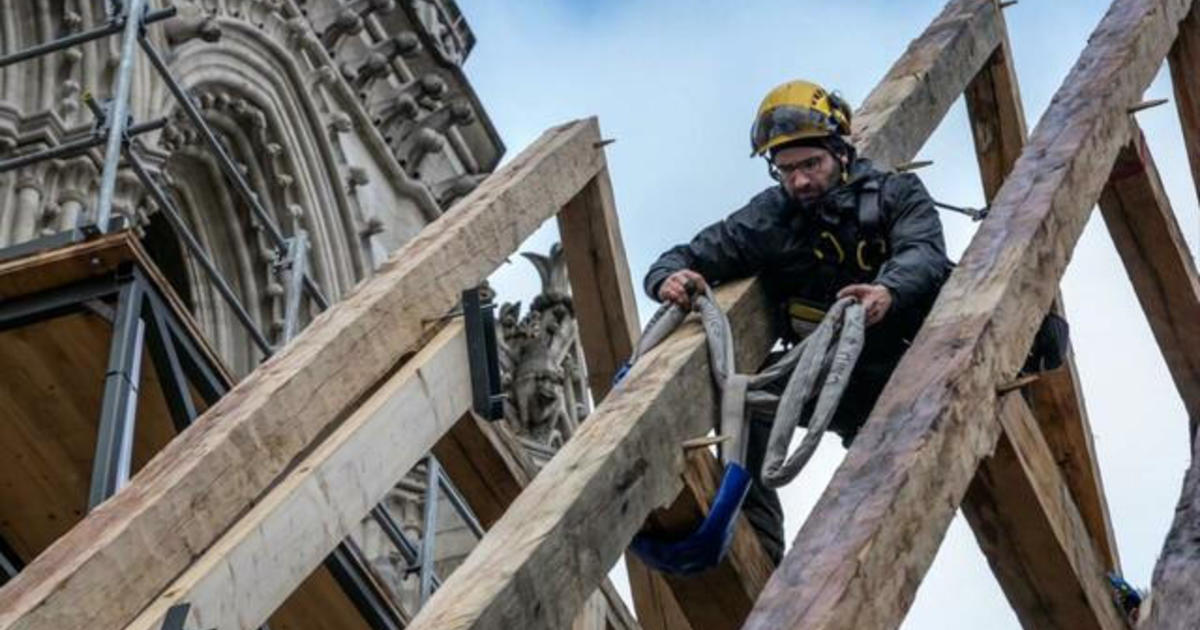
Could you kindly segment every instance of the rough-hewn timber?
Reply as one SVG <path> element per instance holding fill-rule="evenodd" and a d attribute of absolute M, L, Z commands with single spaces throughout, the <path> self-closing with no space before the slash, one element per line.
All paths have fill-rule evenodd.
<path fill-rule="evenodd" d="M 589 119 L 555 128 L 477 188 L 445 216 L 406 245 L 358 291 L 322 315 L 288 347 L 249 376 L 150 462 L 125 490 L 96 510 L 0 591 L 0 629 L 122 627 L 293 465 L 296 459 L 320 434 L 334 428 L 354 402 L 391 370 L 422 338 L 422 320 L 440 317 L 457 301 L 460 291 L 484 280 L 529 234 L 577 194 L 604 165 L 597 123 Z"/>
<path fill-rule="evenodd" d="M 999 432 L 991 390 L 1016 374 L 1036 327 L 1053 300 L 1061 274 L 1120 148 L 1131 137 L 1127 108 L 1138 101 L 1164 58 L 1189 3 L 1180 1 L 1118 0 L 1098 26 L 1081 58 L 1055 96 L 966 253 L 941 294 L 932 313 L 883 394 L 867 424 L 800 533 L 794 547 L 772 579 L 748 621 L 747 628 L 805 627 L 810 628 L 894 627 L 899 624 L 982 457 L 993 451 Z"/>
<path fill-rule="evenodd" d="M 684 466 L 679 441 L 709 430 L 714 406 L 709 387 L 696 385 L 709 379 L 701 334 L 693 327 L 681 330 L 637 367 L 621 389 L 613 392 L 487 536 L 458 575 L 449 580 L 414 620 L 412 628 L 556 628 L 568 618 L 618 555 L 650 508 L 672 500 Z M 907 162 L 999 43 L 994 0 L 952 2 L 922 37 L 916 41 L 863 106 L 856 137 L 865 154 L 884 163 Z M 759 365 L 770 344 L 766 313 L 756 281 L 728 284 L 717 294 L 734 323 L 740 365 Z"/>

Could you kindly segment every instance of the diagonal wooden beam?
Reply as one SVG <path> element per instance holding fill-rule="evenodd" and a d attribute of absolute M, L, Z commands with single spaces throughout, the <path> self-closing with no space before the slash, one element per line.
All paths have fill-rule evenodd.
<path fill-rule="evenodd" d="M 488 530 L 537 473 L 536 467 L 516 438 L 502 424 L 484 421 L 473 413 L 467 413 L 435 445 L 433 451 L 451 480 L 483 527 Z M 605 579 L 571 626 L 573 630 L 590 630 L 595 610 L 602 611 L 606 630 L 637 630 L 641 627 L 628 610 L 610 581 Z"/>
<path fill-rule="evenodd" d="M 451 322 L 358 408 L 225 533 L 135 619 L 127 630 L 159 630 L 170 608 L 181 603 L 191 604 L 188 628 L 258 628 L 340 542 L 356 529 L 360 521 L 458 420 L 469 412 L 472 401 L 466 340 L 461 322 Z"/>
<path fill-rule="evenodd" d="M 602 170 L 587 186 L 557 217 L 567 265 L 573 303 L 579 324 L 579 340 L 583 350 L 592 400 L 597 404 L 606 397 L 618 368 L 632 353 L 640 329 L 632 281 L 621 235 L 611 181 L 607 170 Z M 663 577 L 652 571 L 631 554 L 627 554 L 626 566 L 635 607 L 640 621 L 647 630 L 691 630 L 676 594 Z"/>
<path fill-rule="evenodd" d="M 1160 238 L 1155 247 L 1164 251 L 1130 252 L 1130 256 L 1152 258 L 1154 269 L 1147 269 L 1159 278 L 1157 296 L 1150 286 L 1137 291 L 1188 413 L 1190 434 L 1194 440 L 1200 421 L 1200 371 L 1194 351 L 1200 341 L 1200 331 L 1193 319 L 1200 310 L 1200 289 L 1192 256 L 1173 218 L 1159 218 L 1159 213 L 1151 213 L 1150 222 L 1155 226 L 1142 229 L 1154 229 Z M 1200 10 L 1194 6 L 1181 25 L 1179 34 L 1168 57 L 1177 108 L 1195 186 L 1200 194 L 1200 77 L 1196 76 L 1200 63 Z M 1159 181 L 1151 163 L 1146 176 L 1150 181 L 1140 186 L 1159 199 L 1166 200 Z M 1126 262 L 1131 278 L 1136 275 Z M 1147 155 L 1143 149 L 1137 155 Z"/>
<path fill-rule="evenodd" d="M 1197 400 L 1191 372 L 1177 362 L 1185 357 L 1171 357 L 1165 344 L 1174 328 L 1176 341 L 1181 344 L 1192 343 L 1191 323 L 1183 318 L 1194 312 L 1191 305 L 1196 298 L 1196 273 L 1186 243 L 1179 236 L 1178 226 L 1166 206 L 1155 206 L 1150 223 L 1160 232 L 1165 229 L 1171 238 L 1159 237 L 1158 247 L 1169 250 L 1159 255 L 1168 257 L 1165 270 L 1175 270 L 1170 274 L 1159 272 L 1162 293 L 1154 310 L 1143 305 L 1189 413 L 1191 441 L 1191 464 L 1186 474 L 1176 512 L 1153 574 L 1148 617 L 1140 627 L 1149 630 L 1181 630 L 1192 627 L 1200 616 L 1200 602 L 1196 586 L 1200 581 L 1200 456 L 1196 439 L 1198 417 L 1194 410 Z M 1180 32 L 1170 52 L 1169 59 L 1176 100 L 1195 185 L 1200 193 L 1200 82 L 1195 75 L 1200 59 L 1200 8 L 1194 7 L 1180 26 Z M 1172 350 L 1179 352 L 1196 346 L 1177 346 Z M 1160 184 L 1154 193 L 1162 194 Z M 1147 299 L 1154 296 L 1147 290 Z"/>
<path fill-rule="evenodd" d="M 915 39 L 868 96 L 853 118 L 854 128 L 853 140 L 861 155 L 869 156 L 880 168 L 890 168 L 910 161 L 964 90 L 947 90 L 949 86 L 965 86 L 976 75 L 1000 44 L 1004 35 L 1004 24 L 998 3 L 993 0 L 951 0 L 919 37 Z"/>
<path fill-rule="evenodd" d="M 998 405 L 998 420 L 1003 429 L 994 453 L 983 460 L 964 498 L 963 509 L 999 581 L 1023 628 L 1095 629 L 1122 630 L 1127 627 L 1111 600 L 1104 558 L 1099 555 L 1048 443 L 1020 392 L 1005 395 Z"/>
<path fill-rule="evenodd" d="M 1139 100 L 1165 56 L 1189 1 L 1119 0 L 1112 5 L 1041 120 L 960 263 L 942 291 L 928 320 L 889 382 L 870 419 L 799 534 L 796 544 L 772 579 L 745 627 L 750 628 L 806 627 L 815 628 L 894 627 L 900 623 L 979 464 L 995 447 L 999 434 L 993 388 L 1017 373 L 1040 320 L 1051 304 L 1070 253 L 1108 176 L 1108 169 L 1131 132 L 1126 109 Z"/>
<path fill-rule="evenodd" d="M 715 408 L 702 332 L 694 324 L 679 331 L 637 365 L 622 387 L 608 395 L 582 427 L 510 508 L 462 567 L 441 587 L 409 628 L 561 628 L 622 551 L 652 508 L 669 503 L 680 490 L 684 462 L 681 441 L 710 431 Z M 856 116 L 856 139 L 864 154 L 885 164 L 909 160 L 998 43 L 997 6 L 992 0 L 961 0 L 951 3 L 922 37 L 915 41 Z M 723 286 L 716 294 L 734 326 L 739 365 L 760 365 L 774 339 L 768 332 L 769 310 L 757 281 L 744 281 Z"/>
<path fill-rule="evenodd" d="M 1083 626 L 1089 618 L 1094 628 L 1112 611 L 1106 600 L 1102 611 L 1094 612 L 1080 593 L 1085 591 L 1070 561 L 1073 546 L 1094 544 L 1107 569 L 1119 568 L 1113 534 L 1091 437 L 1091 432 L 1070 349 L 1063 367 L 1042 374 L 1023 389 L 1055 461 L 1059 463 L 1074 506 L 1081 512 L 1089 534 L 1082 539 L 1063 539 L 1048 527 L 1034 525 L 1048 521 L 1039 501 L 1030 501 L 1029 482 L 1010 441 L 1002 439 L 994 456 L 984 459 L 963 501 L 962 510 L 1016 614 L 1026 628 Z M 1007 36 L 968 88 L 965 97 L 985 194 L 989 205 L 1021 153 L 1026 137 L 1025 118 Z M 1062 314 L 1060 295 L 1052 308 Z M 1022 520 L 1031 524 L 1020 528 Z"/>
<path fill-rule="evenodd" d="M 682 488 L 683 454 L 680 445 L 685 439 L 705 434 L 711 427 L 711 414 L 715 406 L 709 381 L 703 334 L 696 326 L 685 326 L 637 364 L 621 387 L 611 392 L 498 521 L 455 574 L 445 581 L 408 628 L 563 628 L 571 621 L 586 594 L 594 589 L 625 548 L 652 508 L 672 501 Z M 745 345 L 739 356 L 764 355 L 770 344 L 765 325 L 766 301 L 757 284 L 745 281 L 728 285 L 718 292 L 718 300 L 733 313 L 735 334 Z M 737 322 L 754 321 L 752 329 Z"/>
<path fill-rule="evenodd" d="M 1144 139 L 1139 131 L 1122 149 L 1100 200 L 1101 212 L 1189 416 L 1192 426 L 1200 419 L 1200 278 Z"/>
<path fill-rule="evenodd" d="M 595 119 L 555 127 L 397 252 L 375 277 L 314 321 L 295 341 L 245 379 L 151 461 L 123 491 L 87 517 L 0 590 L 0 629 L 123 627 L 281 477 L 316 439 L 336 427 L 347 411 L 422 341 L 423 321 L 443 316 L 458 300 L 462 289 L 479 284 L 532 232 L 571 199 L 605 166 Z"/>
<path fill-rule="evenodd" d="M 1192 630 L 1200 616 L 1200 599 L 1197 592 L 1200 579 L 1200 489 L 1200 440 L 1193 443 L 1190 466 L 1184 480 L 1181 494 L 1169 532 L 1153 573 L 1150 598 L 1145 606 L 1149 608 L 1149 616 L 1138 626 L 1138 630 Z"/>

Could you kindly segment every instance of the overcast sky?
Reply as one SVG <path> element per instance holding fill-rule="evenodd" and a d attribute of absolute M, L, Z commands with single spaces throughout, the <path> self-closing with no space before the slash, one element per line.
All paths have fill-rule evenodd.
<path fill-rule="evenodd" d="M 774 85 L 793 78 L 808 78 L 840 91 L 857 107 L 893 62 L 941 9 L 942 0 L 868 1 L 852 3 L 801 1 L 606 0 L 457 0 L 479 41 L 465 68 L 491 118 L 514 156 L 551 124 L 597 114 L 605 137 L 617 139 L 607 152 L 629 262 L 638 288 L 647 267 L 661 252 L 741 206 L 752 195 L 770 184 L 763 161 L 749 159 L 748 128 L 760 98 Z M 1186 415 L 1101 218 L 1095 212 L 1067 270 L 1063 291 L 1103 480 L 1124 571 L 1134 585 L 1147 585 L 1171 517 L 1188 460 Z M 1108 5 L 1106 0 L 1024 0 L 1006 11 L 1027 118 L 1031 130 Z M 905 622 L 905 628 L 1009 629 L 1019 627 L 964 521 L 956 518 Z M 982 206 L 982 195 L 965 110 L 960 100 L 919 155 L 935 164 L 918 172 L 935 198 L 956 205 Z M 1183 230 L 1194 250 L 1200 219 L 1174 107 L 1169 105 L 1138 114 Z M 836 439 L 827 439 L 806 471 L 784 491 L 787 538 L 792 539 L 844 454 Z M 538 287 L 533 268 L 516 258 L 493 279 L 503 299 L 528 301 Z M 949 249 L 957 259 L 977 226 L 961 216 L 943 215 Z M 558 237 L 550 227 L 532 238 L 525 249 L 544 251 Z M 1172 97 L 1165 66 L 1146 98 Z M 638 291 L 643 323 L 655 306 Z"/>

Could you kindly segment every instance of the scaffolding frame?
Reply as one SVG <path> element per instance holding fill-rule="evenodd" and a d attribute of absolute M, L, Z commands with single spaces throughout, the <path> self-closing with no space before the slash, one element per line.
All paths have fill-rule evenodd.
<path fill-rule="evenodd" d="M 136 175 L 189 255 L 198 263 L 265 360 L 290 341 L 300 330 L 300 313 L 304 296 L 321 311 L 331 304 L 307 269 L 308 233 L 298 226 L 286 237 L 186 91 L 172 75 L 163 58 L 147 36 L 146 26 L 176 17 L 176 7 L 151 10 L 146 0 L 106 0 L 107 23 L 0 57 L 1 68 L 121 33 L 120 56 L 109 99 L 100 102 L 87 92 L 81 97 L 94 119 L 90 135 L 0 161 L 0 174 L 49 160 L 77 157 L 103 146 L 99 192 L 93 213 L 82 212 L 74 227 L 0 249 L 0 262 L 55 249 L 132 227 L 125 217 L 112 215 L 117 173 L 127 165 Z M 0 302 L 0 331 L 84 310 L 95 310 L 96 303 L 113 303 L 113 330 L 88 501 L 89 512 L 115 494 L 129 479 L 143 348 L 149 348 L 176 431 L 184 431 L 198 415 L 187 385 L 192 384 L 210 406 L 232 387 L 202 354 L 138 266 L 129 264 L 116 273 L 18 299 Z M 284 285 L 284 323 L 278 346 L 271 343 L 190 228 L 169 193 L 145 165 L 137 137 L 166 127 L 166 117 L 137 123 L 129 110 L 134 61 L 139 47 L 191 123 L 197 128 L 229 184 L 264 230 L 277 257 L 272 266 Z M 478 540 L 484 531 L 431 452 L 426 458 L 425 529 L 419 548 L 403 531 L 381 502 L 369 514 L 406 561 L 405 574 L 418 573 L 421 605 L 442 584 L 434 568 L 439 487 Z M 347 537 L 323 563 L 371 627 L 377 630 L 398 630 L 405 625 L 389 595 L 378 584 L 360 548 Z M 472 360 L 484 362 L 474 371 L 482 375 L 477 387 L 482 416 L 495 419 L 502 408 L 491 303 L 480 300 L 478 289 L 463 294 L 472 304 L 463 310 L 479 344 L 471 343 Z M 0 586 L 18 575 L 25 563 L 0 536 Z"/>

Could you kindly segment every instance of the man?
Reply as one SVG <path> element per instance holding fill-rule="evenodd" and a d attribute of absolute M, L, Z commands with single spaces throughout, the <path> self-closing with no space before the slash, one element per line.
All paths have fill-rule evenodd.
<path fill-rule="evenodd" d="M 645 288 L 652 298 L 689 307 L 689 288 L 758 275 L 776 309 L 775 325 L 784 341 L 794 343 L 811 331 L 836 299 L 852 295 L 863 304 L 868 326 L 864 348 L 830 427 L 848 444 L 862 426 L 891 373 L 928 312 L 952 265 L 946 256 L 941 223 L 929 195 L 915 175 L 880 172 L 845 140 L 850 132 L 850 108 L 841 98 L 807 81 L 792 81 L 775 88 L 764 98 L 751 131 L 752 156 L 766 156 L 772 177 L 780 183 L 761 192 L 729 217 L 702 230 L 689 244 L 677 246 L 663 254 L 651 267 L 645 279 Z M 783 552 L 782 509 L 777 495 L 758 480 L 772 418 L 752 417 L 746 464 L 755 480 L 743 508 L 776 564 Z"/>

